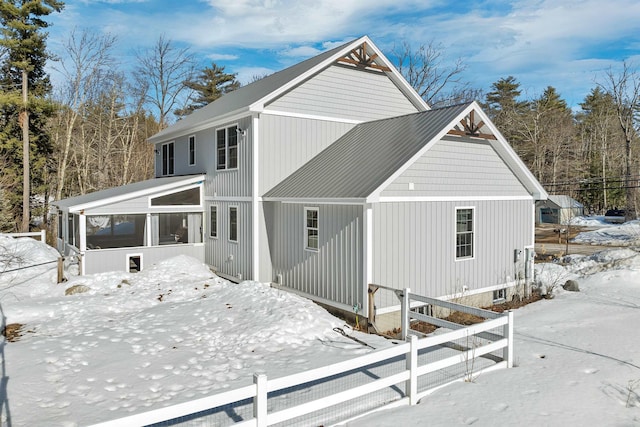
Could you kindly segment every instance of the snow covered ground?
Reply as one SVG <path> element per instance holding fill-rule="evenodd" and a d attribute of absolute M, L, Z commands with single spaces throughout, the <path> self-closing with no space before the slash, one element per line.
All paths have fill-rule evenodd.
<path fill-rule="evenodd" d="M 252 282 L 233 284 L 212 276 L 205 266 L 190 258 L 180 256 L 135 274 L 113 273 L 76 277 L 64 284 L 55 285 L 55 262 L 25 270 L 9 271 L 23 266 L 54 261 L 58 253 L 30 239 L 8 239 L 0 236 L 0 259 L 11 259 L 0 267 L 0 308 L 7 324 L 24 323 L 23 334 L 18 342 L 0 341 L 2 361 L 0 398 L 2 425 L 21 426 L 69 426 L 86 425 L 193 399 L 253 382 L 251 374 L 265 372 L 271 378 L 335 362 L 371 351 L 331 330 L 344 323 L 303 298 Z M 537 264 L 537 280 L 556 297 L 515 310 L 515 368 L 480 375 L 473 383 L 456 383 L 432 394 L 416 406 L 384 411 L 349 424 L 357 426 L 428 425 L 588 425 L 621 426 L 640 424 L 640 336 L 636 330 L 640 313 L 640 254 L 631 248 L 615 249 L 590 256 L 571 255 L 568 265 Z M 560 287 L 569 278 L 577 279 L 581 292 L 567 292 Z M 376 347 L 391 345 L 379 337 L 366 337 Z M 65 290 L 74 287 L 84 292 L 65 296 Z"/>
<path fill-rule="evenodd" d="M 640 220 L 630 221 L 623 224 L 617 225 L 608 224 L 596 230 L 581 233 L 572 240 L 572 242 L 584 244 L 599 245 L 622 246 L 636 246 L 640 245 Z"/>

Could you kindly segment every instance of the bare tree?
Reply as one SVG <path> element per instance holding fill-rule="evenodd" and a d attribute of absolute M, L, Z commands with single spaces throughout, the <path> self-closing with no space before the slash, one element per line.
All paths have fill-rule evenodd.
<path fill-rule="evenodd" d="M 428 104 L 432 106 L 450 104 L 451 94 L 458 93 L 457 97 L 452 98 L 458 101 L 466 101 L 458 95 L 480 95 L 472 91 L 468 93 L 468 84 L 463 82 L 461 75 L 466 68 L 461 58 L 457 59 L 451 64 L 447 64 L 443 56 L 444 49 L 441 44 L 436 44 L 432 41 L 421 45 L 414 51 L 408 41 L 404 41 L 400 46 L 395 46 L 392 51 L 398 71 L 406 78 L 409 83 Z"/>
<path fill-rule="evenodd" d="M 605 82 L 600 85 L 613 99 L 615 105 L 617 118 L 624 138 L 624 146 L 626 209 L 626 220 L 636 219 L 635 195 L 637 186 L 632 179 L 632 144 L 637 141 L 640 124 L 638 121 L 638 115 L 640 108 L 640 74 L 625 61 L 621 71 L 617 73 L 610 69 L 605 73 Z"/>
<path fill-rule="evenodd" d="M 171 40 L 167 40 L 162 34 L 152 48 L 138 52 L 137 57 L 138 65 L 136 69 L 136 80 L 138 89 L 144 94 L 146 102 L 157 109 L 160 128 L 167 127 L 169 114 L 180 102 L 180 98 L 187 88 L 184 83 L 192 79 L 194 69 L 193 58 L 188 48 L 181 49 L 176 47 Z"/>
<path fill-rule="evenodd" d="M 113 65 L 111 51 L 116 39 L 110 35 L 100 36 L 84 31 L 73 30 L 65 45 L 66 60 L 62 62 L 60 71 L 64 78 L 65 83 L 58 96 L 58 101 L 62 106 L 55 118 L 56 122 L 52 134 L 52 138 L 58 150 L 58 163 L 55 195 L 57 200 L 61 200 L 74 136 L 77 132 L 78 121 L 83 120 L 88 104 L 94 101 L 98 95 L 101 85 L 101 81 L 109 74 L 109 70 Z M 84 141 L 75 141 L 77 145 Z"/>

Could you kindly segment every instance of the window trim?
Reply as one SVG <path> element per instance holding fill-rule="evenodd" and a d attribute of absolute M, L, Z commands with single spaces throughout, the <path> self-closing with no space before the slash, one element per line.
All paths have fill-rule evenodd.
<path fill-rule="evenodd" d="M 304 207 L 303 226 L 304 224 L 304 243 L 303 241 L 304 250 L 314 252 L 318 252 L 320 247 L 319 236 L 320 236 L 319 231 L 319 221 L 320 217 L 319 212 L 319 207 Z M 308 212 L 315 211 L 316 213 L 316 227 L 309 227 L 307 222 L 308 218 Z M 313 231 L 311 230 L 315 230 L 316 234 L 316 246 L 315 248 L 309 245 L 309 231 Z"/>
<path fill-rule="evenodd" d="M 476 217 L 475 206 L 458 206 L 460 207 L 455 207 L 454 212 L 454 257 L 455 261 L 462 261 L 471 260 L 475 259 L 476 255 Z M 457 228 L 458 218 L 458 212 L 462 210 L 471 210 L 471 231 L 470 231 L 472 240 L 471 245 L 471 255 L 458 257 L 458 232 Z M 463 233 L 469 233 L 468 231 Z"/>
<path fill-rule="evenodd" d="M 218 213 L 219 211 L 218 204 L 212 204 L 209 208 L 209 237 L 214 239 L 218 239 L 219 235 L 218 233 L 219 225 L 219 217 Z M 215 208 L 215 218 L 216 216 L 215 229 L 212 225 L 212 217 L 213 211 Z"/>
<path fill-rule="evenodd" d="M 161 149 L 160 147 L 161 155 L 161 176 L 173 176 L 175 173 L 175 141 L 165 143 L 161 144 Z"/>
<path fill-rule="evenodd" d="M 188 165 L 191 166 L 195 166 L 196 164 L 196 135 L 190 135 L 188 138 L 188 154 L 187 152 L 188 160 Z"/>
<path fill-rule="evenodd" d="M 238 243 L 239 237 L 239 210 L 237 205 L 232 205 L 228 207 L 228 215 L 227 219 L 228 223 L 228 233 L 227 237 L 229 242 Z M 235 209 L 235 240 L 231 239 L 232 234 L 232 230 L 231 211 Z"/>
<path fill-rule="evenodd" d="M 215 131 L 215 148 L 216 158 L 215 163 L 216 171 L 234 171 L 239 169 L 240 157 L 240 133 L 238 123 L 218 128 Z M 229 144 L 231 134 L 235 136 L 235 167 L 230 167 L 230 158 L 231 148 Z M 224 147 L 219 146 L 219 134 L 222 130 L 224 133 Z M 220 153 L 223 149 L 224 155 L 224 164 L 220 164 Z"/>

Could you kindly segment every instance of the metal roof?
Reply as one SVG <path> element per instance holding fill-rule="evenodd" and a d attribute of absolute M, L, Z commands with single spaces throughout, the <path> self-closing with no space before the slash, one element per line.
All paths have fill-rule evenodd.
<path fill-rule="evenodd" d="M 279 184 L 265 194 L 264 198 L 281 199 L 364 199 L 368 197 L 431 141 L 450 125 L 472 103 L 468 103 L 413 114 L 359 124 Z"/>
<path fill-rule="evenodd" d="M 178 176 L 157 178 L 94 192 L 53 202 L 54 205 L 64 210 L 68 210 L 72 211 L 94 207 L 103 206 L 118 201 L 125 200 L 179 187 L 184 185 L 193 184 L 204 180 L 205 175 L 192 175 L 188 176 Z"/>
<path fill-rule="evenodd" d="M 584 206 L 576 200 L 567 195 L 548 195 L 548 200 L 556 205 L 561 208 L 583 208 Z"/>

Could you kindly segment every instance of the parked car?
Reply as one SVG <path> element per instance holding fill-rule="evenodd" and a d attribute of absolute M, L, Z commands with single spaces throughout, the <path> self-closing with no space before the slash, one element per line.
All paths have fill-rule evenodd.
<path fill-rule="evenodd" d="M 610 223 L 614 223 L 618 224 L 626 222 L 625 221 L 625 217 L 626 213 L 624 209 L 611 209 L 607 211 L 606 210 L 604 221 Z"/>

